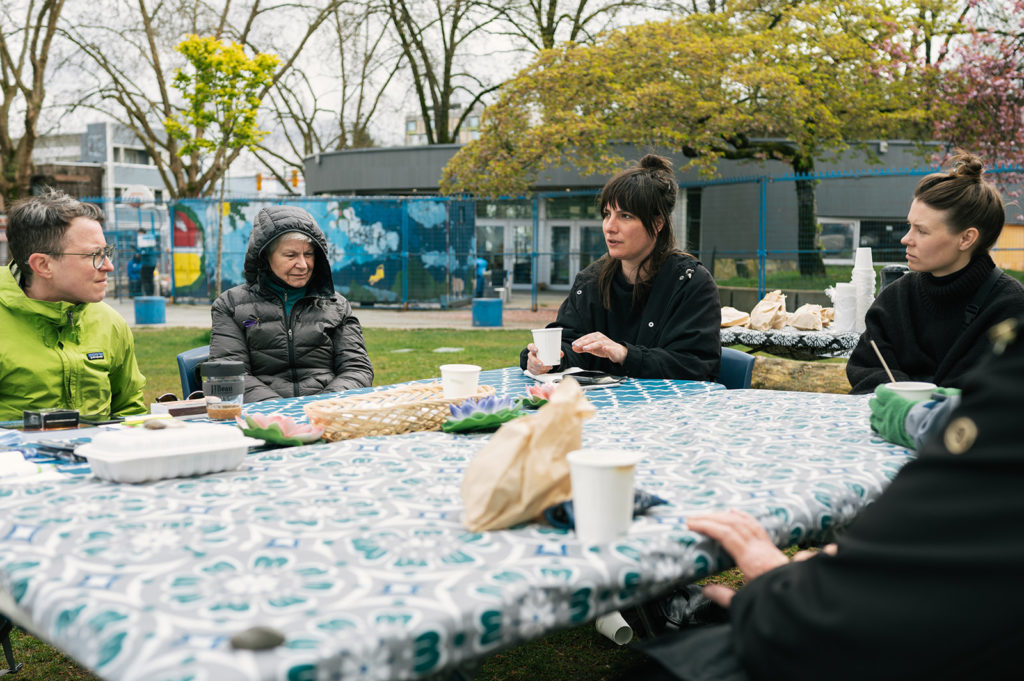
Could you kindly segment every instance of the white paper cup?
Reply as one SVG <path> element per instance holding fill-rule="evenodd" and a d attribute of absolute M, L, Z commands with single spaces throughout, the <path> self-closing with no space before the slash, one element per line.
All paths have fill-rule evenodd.
<path fill-rule="evenodd" d="M 447 364 L 440 367 L 442 382 L 443 396 L 447 399 L 452 399 L 468 397 L 476 394 L 481 367 L 476 365 L 462 364 Z"/>
<path fill-rule="evenodd" d="M 921 382 L 904 381 L 885 383 L 885 387 L 895 392 L 899 395 L 911 401 L 918 401 L 929 400 L 933 391 L 937 388 L 936 384 L 928 382 Z"/>
<path fill-rule="evenodd" d="M 576 534 L 580 541 L 589 544 L 605 543 L 628 533 L 632 521 L 634 490 L 634 466 L 644 456 L 639 452 L 620 450 L 582 449 L 570 452 L 567 456 L 570 467 L 572 494 Z"/>
<path fill-rule="evenodd" d="M 866 269 L 870 269 L 873 267 L 872 254 L 872 249 L 869 247 L 857 247 L 855 254 L 854 270 Z"/>
<path fill-rule="evenodd" d="M 600 633 L 620 646 L 628 644 L 633 639 L 633 630 L 623 617 L 620 611 L 614 611 L 596 619 L 596 629 Z"/>
<path fill-rule="evenodd" d="M 547 366 L 557 366 L 561 360 L 561 340 L 562 328 L 541 328 L 543 329 L 532 329 L 534 343 L 538 349 L 537 355 L 540 362 Z"/>

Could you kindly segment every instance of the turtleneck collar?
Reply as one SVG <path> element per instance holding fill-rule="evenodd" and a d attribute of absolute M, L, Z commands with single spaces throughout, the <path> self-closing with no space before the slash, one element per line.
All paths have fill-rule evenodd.
<path fill-rule="evenodd" d="M 947 305 L 951 300 L 969 299 L 984 282 L 995 267 L 995 264 L 987 251 L 980 254 L 975 255 L 964 268 L 946 276 L 936 277 L 929 273 L 924 273 L 921 279 L 923 292 L 927 298 L 942 299 Z"/>
<path fill-rule="evenodd" d="M 923 273 L 919 276 L 922 308 L 930 314 L 937 314 L 952 307 L 959 307 L 967 304 L 971 298 L 993 270 L 995 265 L 988 253 L 984 252 L 973 257 L 967 266 L 956 272 L 938 278 L 928 273 Z"/>

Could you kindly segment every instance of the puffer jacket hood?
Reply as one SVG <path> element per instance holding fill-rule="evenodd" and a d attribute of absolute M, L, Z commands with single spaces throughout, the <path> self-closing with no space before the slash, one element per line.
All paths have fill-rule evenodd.
<path fill-rule="evenodd" d="M 331 297 L 335 292 L 330 266 L 327 256 L 327 242 L 324 234 L 308 211 L 294 206 L 275 205 L 262 208 L 255 218 L 244 262 L 244 275 L 247 283 L 260 286 L 260 273 L 270 272 L 266 249 L 276 238 L 288 232 L 300 232 L 312 238 L 315 248 L 315 260 L 313 273 L 306 290 L 311 295 Z"/>

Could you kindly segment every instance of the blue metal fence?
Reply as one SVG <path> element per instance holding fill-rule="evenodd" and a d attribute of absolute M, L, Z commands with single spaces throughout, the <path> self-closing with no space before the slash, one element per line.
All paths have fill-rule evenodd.
<path fill-rule="evenodd" d="M 221 290 L 242 283 L 244 255 L 254 215 L 265 205 L 286 203 L 307 208 L 324 231 L 330 246 L 329 258 L 336 287 L 351 301 L 365 305 L 382 304 L 409 306 L 437 304 L 444 307 L 468 303 L 474 294 L 476 273 L 474 264 L 477 257 L 496 254 L 478 253 L 475 232 L 475 203 L 467 198 L 423 197 L 295 197 L 231 199 L 222 204 L 215 199 L 186 199 L 146 208 L 92 198 L 108 211 L 108 237 L 118 248 L 115 296 L 129 293 L 125 266 L 137 250 L 138 237 L 153 235 L 159 240 L 161 278 L 167 282 L 161 292 L 182 299 L 209 301 L 216 290 L 217 234 L 221 231 Z M 907 167 L 833 171 L 805 174 L 757 175 L 680 182 L 680 190 L 728 185 L 756 184 L 758 189 L 756 250 L 718 250 L 711 255 L 757 259 L 758 296 L 765 294 L 769 259 L 793 259 L 808 249 L 768 249 L 769 184 L 803 181 L 830 181 L 879 177 L 914 177 L 936 172 L 938 168 Z M 532 251 L 513 255 L 529 259 L 532 308 L 538 309 L 539 258 L 567 256 L 541 247 L 540 202 L 550 197 L 595 196 L 596 190 L 538 192 L 532 196 Z M 1024 174 L 1024 166 L 1005 165 L 989 169 L 987 173 L 1007 177 Z M 876 260 L 902 259 L 902 249 L 888 245 L 891 254 L 876 246 Z M 504 197 L 521 202 L 526 197 Z"/>

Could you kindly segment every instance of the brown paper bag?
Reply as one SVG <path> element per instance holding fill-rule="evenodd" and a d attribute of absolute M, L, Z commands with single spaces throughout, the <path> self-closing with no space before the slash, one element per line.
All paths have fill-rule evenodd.
<path fill-rule="evenodd" d="M 593 416 L 595 410 L 575 380 L 567 376 L 557 387 L 548 403 L 532 415 L 519 418 L 504 424 L 478 453 L 466 470 L 461 489 L 464 505 L 464 524 L 472 532 L 501 529 L 537 518 L 548 507 L 571 498 L 571 485 L 567 453 L 581 447 L 582 421 Z"/>
<path fill-rule="evenodd" d="M 748 327 L 757 330 L 780 329 L 785 325 L 787 318 L 785 304 L 786 296 L 779 290 L 775 290 L 766 294 L 764 298 L 758 303 L 751 312 Z"/>
<path fill-rule="evenodd" d="M 735 326 L 741 326 L 746 324 L 750 320 L 750 315 L 746 313 L 729 306 L 721 307 L 721 327 L 724 328 Z"/>
<path fill-rule="evenodd" d="M 823 310 L 822 306 L 808 303 L 803 305 L 790 315 L 788 324 L 793 327 L 800 330 L 822 330 L 823 326 L 822 314 Z"/>

